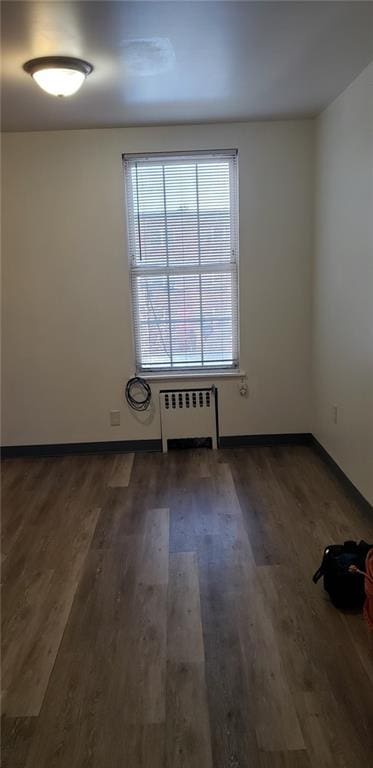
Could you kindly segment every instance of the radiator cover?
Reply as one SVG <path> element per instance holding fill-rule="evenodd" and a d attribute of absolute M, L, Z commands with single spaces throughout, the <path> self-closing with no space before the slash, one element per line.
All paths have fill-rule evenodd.
<path fill-rule="evenodd" d="M 159 394 L 162 442 L 163 452 L 167 452 L 168 446 L 166 442 L 170 439 L 193 438 L 211 438 L 213 450 L 217 448 L 217 423 L 216 390 L 214 386 L 209 388 L 161 390 Z"/>

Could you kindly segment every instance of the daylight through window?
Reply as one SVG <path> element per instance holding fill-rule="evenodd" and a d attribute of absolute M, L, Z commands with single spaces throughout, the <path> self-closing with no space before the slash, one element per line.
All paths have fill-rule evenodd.
<path fill-rule="evenodd" d="M 238 232 L 237 151 L 223 151 L 177 155 L 125 156 L 129 247 L 133 316 L 137 372 L 238 368 Z"/>

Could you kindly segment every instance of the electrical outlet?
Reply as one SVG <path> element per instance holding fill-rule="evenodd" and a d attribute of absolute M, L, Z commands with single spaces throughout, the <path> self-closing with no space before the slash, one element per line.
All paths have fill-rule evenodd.
<path fill-rule="evenodd" d="M 332 408 L 332 420 L 334 424 L 337 424 L 338 422 L 338 407 L 337 405 L 333 405 Z"/>
<path fill-rule="evenodd" d="M 120 424 L 120 411 L 118 410 L 114 410 L 110 411 L 110 425 L 113 426 L 119 426 Z"/>
<path fill-rule="evenodd" d="M 241 397 L 247 397 L 248 395 L 248 386 L 246 377 L 241 377 L 240 381 L 239 390 Z"/>

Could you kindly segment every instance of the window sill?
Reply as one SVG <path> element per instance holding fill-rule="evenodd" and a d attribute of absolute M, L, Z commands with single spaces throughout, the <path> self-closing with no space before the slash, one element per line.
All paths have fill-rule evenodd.
<path fill-rule="evenodd" d="M 148 374 L 144 373 L 139 373 L 138 375 L 146 380 L 153 382 L 169 380 L 191 380 L 196 379 L 239 378 L 245 377 L 246 375 L 245 371 L 234 369 L 236 370 L 231 370 L 221 371 L 217 370 L 208 372 L 201 372 L 199 371 L 178 373 L 174 372 Z"/>

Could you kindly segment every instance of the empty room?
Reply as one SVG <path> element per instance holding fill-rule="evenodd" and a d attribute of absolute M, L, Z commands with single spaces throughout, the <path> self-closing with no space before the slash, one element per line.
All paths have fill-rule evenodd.
<path fill-rule="evenodd" d="M 120 0 L 3 1 L 1 5 L 1 340 L 2 705 L 1 758 L 3 768 L 369 768 L 373 759 L 373 1 Z"/>

